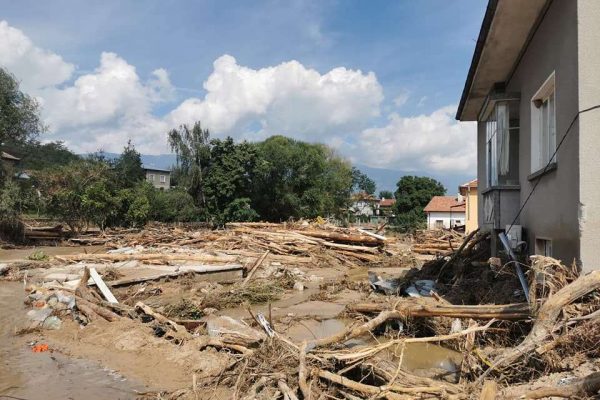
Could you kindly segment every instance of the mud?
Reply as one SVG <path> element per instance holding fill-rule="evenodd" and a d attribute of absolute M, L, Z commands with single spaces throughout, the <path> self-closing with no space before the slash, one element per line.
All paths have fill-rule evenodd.
<path fill-rule="evenodd" d="M 14 328 L 22 325 L 26 310 L 23 305 L 23 288 L 21 283 L 11 282 L 0 282 L 0 354 L 0 397 L 9 396 L 31 400 L 40 399 L 76 399 L 85 398 L 89 400 L 120 399 L 133 399 L 137 396 L 135 390 L 144 391 L 145 387 L 140 382 L 127 379 L 115 371 L 104 367 L 99 363 L 88 360 L 71 358 L 57 350 L 54 346 L 50 344 L 50 351 L 41 353 L 32 353 L 31 346 L 34 342 L 49 343 L 44 336 L 14 336 Z"/>

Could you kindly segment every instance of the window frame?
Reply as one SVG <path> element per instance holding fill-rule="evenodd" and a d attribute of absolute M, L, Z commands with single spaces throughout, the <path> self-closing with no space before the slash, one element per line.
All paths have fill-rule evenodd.
<path fill-rule="evenodd" d="M 155 174 L 148 174 L 148 180 L 152 182 L 156 181 L 155 180 L 154 177 L 155 179 Z"/>
<path fill-rule="evenodd" d="M 160 183 L 166 183 L 166 175 L 159 175 L 160 178 L 159 179 Z"/>
<path fill-rule="evenodd" d="M 548 165 L 557 163 L 557 154 L 555 154 L 557 142 L 556 109 L 557 98 L 556 89 L 556 75 L 554 70 L 550 75 L 543 83 L 532 97 L 530 102 L 531 106 L 531 152 L 530 173 L 535 174 L 543 170 Z M 546 121 L 542 121 L 545 113 L 544 110 L 548 110 L 546 114 Z"/>

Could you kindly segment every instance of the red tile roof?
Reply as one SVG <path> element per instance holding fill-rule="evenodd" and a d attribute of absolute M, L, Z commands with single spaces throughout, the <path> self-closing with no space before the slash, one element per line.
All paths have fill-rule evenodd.
<path fill-rule="evenodd" d="M 465 205 L 464 201 L 459 202 L 456 196 L 434 196 L 427 205 L 424 209 L 425 212 L 465 212 Z"/>
<path fill-rule="evenodd" d="M 396 201 L 395 199 L 385 199 L 385 198 L 380 200 L 380 206 L 385 207 L 390 207 L 394 205 Z"/>

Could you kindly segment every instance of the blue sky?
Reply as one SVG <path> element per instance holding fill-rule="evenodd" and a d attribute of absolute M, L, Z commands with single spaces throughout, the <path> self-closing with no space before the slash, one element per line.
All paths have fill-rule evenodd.
<path fill-rule="evenodd" d="M 481 0 L 327 1 L 57 1 L 49 2 L 0 0 L 0 65 L 9 69 L 22 81 L 25 88 L 41 100 L 51 131 L 49 140 L 63 140 L 76 151 L 89 151 L 96 147 L 116 151 L 131 137 L 144 153 L 165 153 L 164 132 L 175 124 L 202 119 L 217 137 L 231 134 L 234 138 L 257 140 L 276 133 L 329 144 L 354 162 L 379 168 L 422 171 L 441 177 L 475 175 L 475 138 L 473 125 L 455 123 L 453 116 L 464 82 L 487 2 Z"/>

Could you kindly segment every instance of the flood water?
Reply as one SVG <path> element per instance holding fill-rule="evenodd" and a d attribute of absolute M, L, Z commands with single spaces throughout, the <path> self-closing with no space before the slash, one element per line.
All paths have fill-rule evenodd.
<path fill-rule="evenodd" d="M 135 389 L 143 391 L 143 385 L 128 380 L 114 372 L 105 369 L 99 364 L 85 360 L 73 359 L 57 352 L 49 351 L 35 354 L 31 349 L 31 337 L 14 336 L 15 327 L 23 326 L 26 311 L 23 302 L 24 297 L 23 284 L 18 282 L 0 282 L 0 398 L 14 398 L 30 400 L 65 399 L 103 400 L 110 399 L 136 399 Z"/>

